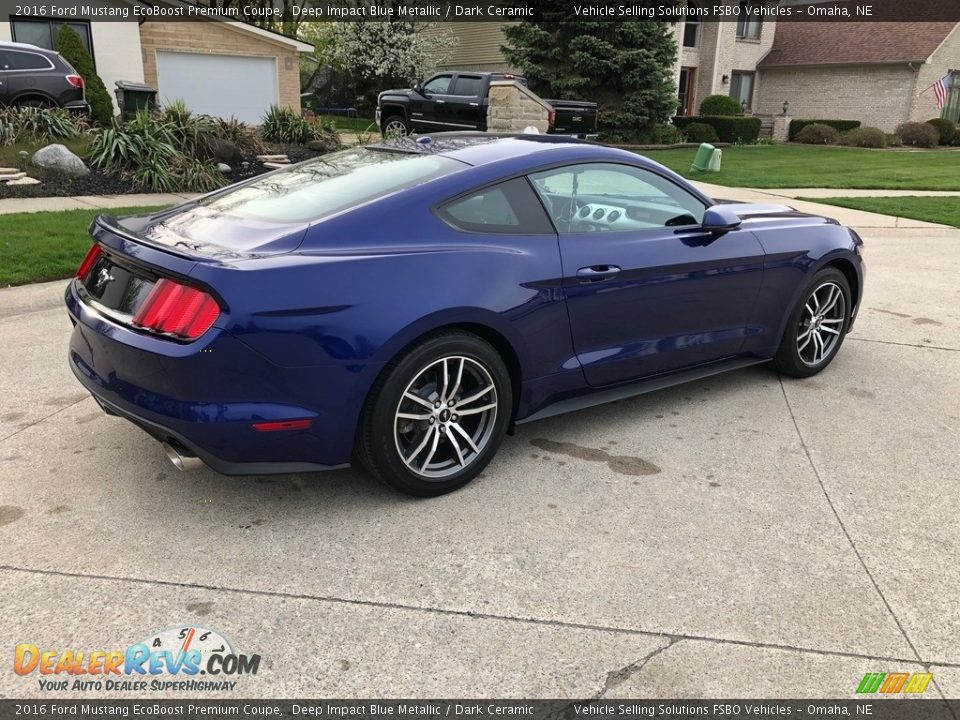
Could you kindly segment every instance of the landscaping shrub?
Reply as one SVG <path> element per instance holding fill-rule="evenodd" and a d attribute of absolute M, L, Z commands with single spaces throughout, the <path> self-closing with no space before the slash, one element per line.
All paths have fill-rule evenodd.
<path fill-rule="evenodd" d="M 886 142 L 888 147 L 898 147 L 902 146 L 902 140 L 900 136 L 895 133 L 889 133 L 885 135 Z"/>
<path fill-rule="evenodd" d="M 186 106 L 184 102 L 179 100 L 166 105 L 159 114 L 159 120 L 167 125 L 173 138 L 174 144 L 181 152 L 190 157 L 196 157 L 205 152 L 210 140 L 214 135 L 214 124 L 210 116 L 193 114 Z"/>
<path fill-rule="evenodd" d="M 813 124 L 827 125 L 835 129 L 841 134 L 860 127 L 861 121 L 849 120 L 813 119 L 797 119 L 791 121 L 788 133 L 788 140 L 794 141 L 803 128 Z"/>
<path fill-rule="evenodd" d="M 706 97 L 702 102 L 700 108 L 700 115 L 705 116 L 741 116 L 743 112 L 740 102 L 731 96 L 718 94 Z"/>
<path fill-rule="evenodd" d="M 256 153 L 261 151 L 263 147 L 262 143 L 255 129 L 243 122 L 232 117 L 228 119 L 218 118 L 214 119 L 214 135 L 218 138 L 232 143 L 242 150 Z"/>
<path fill-rule="evenodd" d="M 106 171 L 121 174 L 138 187 L 155 192 L 178 190 L 205 192 L 224 184 L 224 179 L 212 163 L 193 157 L 189 137 L 184 141 L 184 128 L 167 119 L 164 113 L 152 113 L 144 108 L 126 122 L 114 121 L 111 126 L 95 133 L 88 152 L 88 158 L 92 164 Z"/>
<path fill-rule="evenodd" d="M 936 128 L 926 123 L 912 122 L 901 124 L 897 129 L 897 133 L 901 138 L 903 145 L 910 146 L 928 148 L 932 148 L 938 145 L 940 138 L 940 133 Z"/>
<path fill-rule="evenodd" d="M 0 144 L 9 145 L 19 141 L 45 142 L 49 140 L 71 139 L 76 137 L 82 128 L 82 121 L 60 108 L 47 108 L 28 106 L 5 108 L 0 111 Z"/>
<path fill-rule="evenodd" d="M 688 142 L 695 143 L 713 143 L 719 141 L 719 137 L 713 126 L 702 122 L 695 122 L 687 126 L 683 132 Z"/>
<path fill-rule="evenodd" d="M 315 126 L 301 116 L 299 111 L 289 108 L 280 108 L 274 105 L 270 107 L 263 121 L 262 130 L 263 135 L 266 140 L 279 143 L 301 145 L 315 138 Z"/>
<path fill-rule="evenodd" d="M 796 136 L 796 141 L 804 144 L 819 145 L 823 145 L 836 144 L 840 138 L 840 133 L 833 127 L 824 124 L 814 123 L 803 128 Z"/>
<path fill-rule="evenodd" d="M 957 134 L 957 126 L 950 120 L 942 118 L 935 118 L 927 121 L 927 123 L 937 129 L 939 134 L 939 145 L 950 145 Z"/>
<path fill-rule="evenodd" d="M 102 125 L 108 124 L 112 119 L 114 112 L 113 103 L 100 77 L 96 74 L 93 62 L 80 37 L 73 29 L 66 25 L 61 25 L 58 35 L 55 48 L 85 81 L 85 95 L 91 109 L 91 118 L 96 122 Z"/>
<path fill-rule="evenodd" d="M 887 146 L 887 135 L 881 130 L 874 127 L 861 127 L 849 131 L 841 136 L 841 144 L 848 146 L 868 148 L 883 148 Z"/>
<path fill-rule="evenodd" d="M 738 116 L 680 116 L 673 118 L 673 123 L 682 131 L 694 123 L 700 123 L 710 125 L 716 132 L 720 142 L 749 144 L 755 142 L 759 136 L 762 124 L 761 118 Z"/>

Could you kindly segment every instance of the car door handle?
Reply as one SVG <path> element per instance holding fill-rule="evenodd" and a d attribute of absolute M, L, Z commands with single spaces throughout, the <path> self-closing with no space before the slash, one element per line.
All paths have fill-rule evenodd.
<path fill-rule="evenodd" d="M 475 107 L 479 106 L 479 103 L 475 102 L 470 102 L 469 105 L 473 107 Z"/>
<path fill-rule="evenodd" d="M 437 104 L 445 104 L 446 101 L 444 100 L 439 100 L 439 99 L 435 101 Z"/>
<path fill-rule="evenodd" d="M 614 277 L 621 272 L 621 268 L 614 265 L 596 265 L 582 268 L 576 272 L 577 277 L 581 283 L 588 283 L 606 280 Z"/>

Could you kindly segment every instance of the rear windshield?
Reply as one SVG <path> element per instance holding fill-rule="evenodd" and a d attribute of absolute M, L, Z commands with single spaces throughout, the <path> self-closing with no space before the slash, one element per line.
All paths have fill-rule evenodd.
<path fill-rule="evenodd" d="M 269 221 L 294 223 L 318 220 L 367 201 L 411 187 L 465 168 L 466 164 L 445 156 L 394 152 L 367 148 L 353 148 L 323 156 L 283 171 L 266 176 L 203 202 L 209 209 L 230 214 L 255 217 Z"/>

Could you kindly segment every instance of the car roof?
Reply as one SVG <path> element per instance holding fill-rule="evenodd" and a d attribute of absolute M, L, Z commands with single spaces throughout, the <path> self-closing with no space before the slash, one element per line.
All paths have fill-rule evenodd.
<path fill-rule="evenodd" d="M 444 132 L 389 140 L 369 146 L 374 149 L 429 155 L 445 155 L 472 166 L 483 165 L 501 160 L 529 155 L 563 147 L 583 146 L 608 149 L 603 145 L 566 136 L 538 134 L 497 134 L 481 132 Z"/>
<path fill-rule="evenodd" d="M 32 44 L 9 41 L 0 41 L 0 48 L 16 49 L 45 52 L 54 52 Z"/>

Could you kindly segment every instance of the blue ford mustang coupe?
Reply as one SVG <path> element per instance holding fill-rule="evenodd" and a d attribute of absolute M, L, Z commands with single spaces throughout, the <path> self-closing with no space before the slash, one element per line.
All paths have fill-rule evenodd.
<path fill-rule="evenodd" d="M 177 467 L 203 463 L 224 474 L 299 472 L 344 467 L 355 457 L 372 475 L 409 494 L 427 496 L 449 492 L 471 481 L 490 462 L 506 432 L 519 424 L 772 359 L 780 373 L 802 377 L 820 372 L 834 359 L 858 312 L 864 279 L 860 237 L 835 222 L 778 205 L 718 204 L 672 172 L 632 152 L 557 137 L 445 134 L 344 150 L 252 179 L 160 213 L 119 219 L 99 215 L 90 226 L 94 244 L 65 295 L 73 326 L 69 366 L 106 412 L 129 419 L 162 442 Z"/>

